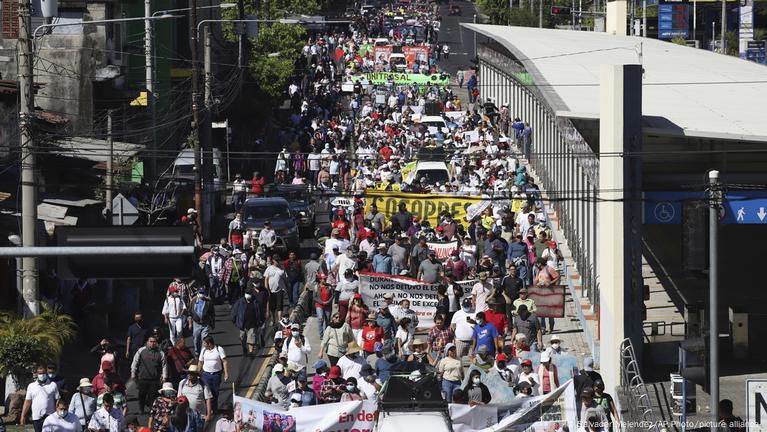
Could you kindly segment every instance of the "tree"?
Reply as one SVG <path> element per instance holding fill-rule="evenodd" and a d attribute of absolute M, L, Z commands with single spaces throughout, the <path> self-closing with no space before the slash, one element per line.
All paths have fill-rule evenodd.
<path fill-rule="evenodd" d="M 59 313 L 57 310 L 46 308 L 41 315 L 28 319 L 23 319 L 13 313 L 8 312 L 0 313 L 0 375 L 12 375 L 18 386 L 23 386 L 28 382 L 31 370 L 38 364 L 57 363 L 64 345 L 76 336 L 76 325 L 69 315 Z"/>

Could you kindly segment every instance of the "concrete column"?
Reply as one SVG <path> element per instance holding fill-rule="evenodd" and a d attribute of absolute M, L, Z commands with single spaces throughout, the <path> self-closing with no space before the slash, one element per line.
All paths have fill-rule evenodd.
<path fill-rule="evenodd" d="M 619 346 L 624 338 L 635 335 L 637 324 L 641 335 L 641 318 L 636 322 L 636 314 L 632 308 L 641 310 L 641 305 L 637 305 L 632 294 L 632 267 L 630 259 L 635 255 L 630 249 L 638 241 L 639 231 L 632 234 L 631 229 L 640 230 L 642 225 L 632 227 L 632 210 L 639 205 L 631 205 L 636 192 L 633 181 L 640 174 L 633 163 L 638 156 L 626 156 L 623 152 L 632 152 L 641 147 L 641 65 L 602 65 L 600 80 L 600 145 L 599 202 L 597 209 L 600 223 L 596 225 L 598 258 L 600 294 L 599 304 L 601 328 L 600 349 L 600 370 L 607 389 L 614 390 L 620 383 L 621 364 Z M 635 348 L 641 349 L 641 338 L 634 342 Z"/>
<path fill-rule="evenodd" d="M 623 36 L 627 35 L 627 1 L 625 0 L 606 1 L 606 33 L 616 35 Z"/>

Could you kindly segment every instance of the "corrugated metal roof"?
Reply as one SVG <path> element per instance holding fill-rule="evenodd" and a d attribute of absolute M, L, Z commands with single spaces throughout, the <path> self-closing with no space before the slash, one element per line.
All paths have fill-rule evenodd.
<path fill-rule="evenodd" d="M 642 64 L 645 72 L 643 83 L 643 112 L 645 123 L 654 133 L 719 139 L 767 142 L 767 122 L 764 115 L 764 102 L 767 98 L 767 67 L 733 57 L 653 39 L 593 32 L 470 24 L 461 24 L 498 42 L 511 52 L 530 74 L 551 107 L 560 115 L 568 117 L 598 118 L 600 68 L 602 64 Z"/>
<path fill-rule="evenodd" d="M 61 149 L 57 150 L 53 149 L 49 152 L 63 156 L 80 158 L 97 162 L 106 162 L 109 155 L 109 147 L 106 140 L 82 137 L 70 137 L 56 141 L 54 144 Z M 113 141 L 114 158 L 127 157 L 132 157 L 145 148 L 143 144 L 138 144 L 115 141 Z"/>

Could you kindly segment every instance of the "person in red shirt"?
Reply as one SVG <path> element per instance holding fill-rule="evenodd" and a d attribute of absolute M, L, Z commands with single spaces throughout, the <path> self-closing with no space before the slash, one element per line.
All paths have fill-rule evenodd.
<path fill-rule="evenodd" d="M 388 145 L 389 144 L 384 143 L 383 147 L 379 150 L 379 153 L 381 157 L 385 162 L 389 162 L 393 151 Z"/>
<path fill-rule="evenodd" d="M 313 300 L 315 304 L 316 313 L 318 320 L 318 331 L 321 339 L 323 337 L 325 328 L 330 322 L 330 318 L 332 310 L 332 303 L 334 292 L 333 288 L 327 284 L 327 277 L 325 273 L 320 272 L 317 273 L 318 289 L 314 290 L 313 296 Z"/>
<path fill-rule="evenodd" d="M 503 339 L 507 333 L 508 329 L 508 321 L 505 310 L 503 310 L 503 305 L 497 302 L 497 300 L 493 297 L 489 297 L 487 303 L 489 309 L 485 311 L 485 314 L 487 322 L 493 324 L 501 337 Z"/>
<path fill-rule="evenodd" d="M 124 393 L 125 391 L 125 385 L 119 374 L 115 372 L 112 362 L 106 361 L 102 361 L 101 366 L 102 372 L 96 375 L 92 380 L 92 389 L 95 395 L 99 395 L 107 391 L 118 391 Z"/>
<path fill-rule="evenodd" d="M 256 195 L 259 196 L 263 195 L 264 191 L 265 180 L 263 176 L 257 171 L 253 173 L 252 186 L 251 192 Z"/>
<path fill-rule="evenodd" d="M 351 226 L 347 219 L 343 210 L 339 210 L 337 220 L 333 223 L 332 227 L 339 230 L 339 237 L 343 239 L 349 239 L 349 230 Z"/>
<path fill-rule="evenodd" d="M 367 317 L 366 322 L 363 327 L 361 336 L 364 353 L 366 358 L 375 352 L 375 346 L 377 342 L 383 344 L 385 335 L 382 327 L 377 324 L 375 313 L 370 313 Z"/>

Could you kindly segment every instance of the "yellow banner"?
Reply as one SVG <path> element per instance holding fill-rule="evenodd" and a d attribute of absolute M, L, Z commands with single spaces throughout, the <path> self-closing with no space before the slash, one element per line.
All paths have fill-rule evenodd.
<path fill-rule="evenodd" d="M 366 215 L 370 210 L 371 205 L 375 203 L 379 212 L 383 213 L 387 220 L 391 220 L 392 216 L 398 212 L 399 203 L 405 203 L 409 212 L 423 220 L 428 220 L 433 227 L 438 223 L 438 215 L 444 211 L 450 212 L 456 222 L 462 223 L 467 213 L 466 209 L 471 205 L 481 201 L 481 197 L 434 194 L 425 194 L 405 193 L 372 189 L 366 189 L 365 194 L 366 201 L 365 208 Z"/>

